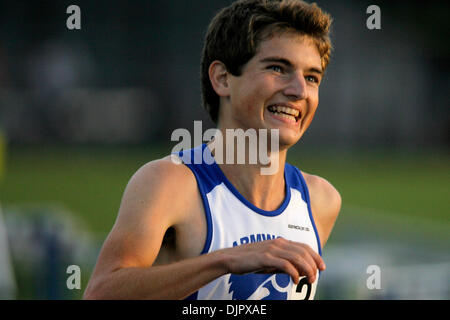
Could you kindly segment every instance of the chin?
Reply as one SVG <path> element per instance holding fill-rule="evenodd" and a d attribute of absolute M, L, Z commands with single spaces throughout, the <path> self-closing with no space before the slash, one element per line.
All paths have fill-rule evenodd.
<path fill-rule="evenodd" d="M 295 145 L 301 138 L 301 136 L 297 134 L 298 135 L 287 135 L 280 132 L 279 142 L 279 146 L 280 150 L 283 149 L 289 148 Z"/>

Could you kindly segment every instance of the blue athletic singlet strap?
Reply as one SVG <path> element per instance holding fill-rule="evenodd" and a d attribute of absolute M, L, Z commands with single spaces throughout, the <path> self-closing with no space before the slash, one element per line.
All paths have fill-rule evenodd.
<path fill-rule="evenodd" d="M 223 182 L 222 176 L 214 164 L 214 159 L 209 149 L 206 145 L 207 144 L 203 144 L 190 150 L 180 151 L 178 155 L 185 165 L 189 167 L 194 173 L 198 181 L 202 188 L 201 188 L 206 194 L 210 192 L 213 188 Z"/>
<path fill-rule="evenodd" d="M 312 213 L 310 201 L 309 191 L 305 180 L 301 171 L 297 168 L 291 165 L 286 163 L 285 169 L 286 171 L 286 179 L 288 179 L 288 184 L 293 188 L 297 190 L 301 193 L 302 198 L 307 204 L 309 216 L 317 239 L 318 247 L 319 254 L 322 255 L 321 244 L 315 223 Z"/>
<path fill-rule="evenodd" d="M 216 186 L 222 182 L 220 174 L 218 174 L 217 169 L 212 164 L 214 161 L 210 152 L 205 143 L 195 148 L 189 150 L 181 151 L 178 155 L 185 165 L 192 171 L 195 176 L 204 207 L 207 226 L 207 233 L 205 243 L 201 253 L 204 254 L 208 252 L 211 244 L 212 236 L 212 221 L 209 203 L 206 195 Z M 197 300 L 198 294 L 198 290 L 184 299 L 187 300 Z"/>

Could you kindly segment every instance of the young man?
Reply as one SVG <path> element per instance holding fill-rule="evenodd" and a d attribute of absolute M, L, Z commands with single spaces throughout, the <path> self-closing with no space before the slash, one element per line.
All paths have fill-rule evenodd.
<path fill-rule="evenodd" d="M 341 201 L 339 193 L 323 178 L 305 173 L 286 163 L 286 151 L 301 138 L 312 120 L 318 104 L 319 85 L 329 60 L 331 46 L 328 35 L 331 19 L 316 6 L 299 1 L 270 1 L 246 0 L 236 2 L 224 9 L 212 20 L 207 33 L 202 59 L 202 80 L 204 104 L 224 137 L 226 129 L 258 129 L 277 130 L 279 135 L 279 151 L 272 161 L 278 161 L 278 171 L 270 175 L 261 175 L 259 164 L 187 163 L 186 159 L 198 153 L 213 155 L 213 142 L 179 154 L 186 164 L 175 164 L 170 156 L 146 164 L 135 173 L 125 190 L 117 220 L 102 249 L 85 294 L 88 299 L 313 299 L 320 271 L 326 268 L 321 256 L 321 247 L 326 243 L 340 209 Z M 229 145 L 233 141 L 224 141 L 224 145 Z"/>

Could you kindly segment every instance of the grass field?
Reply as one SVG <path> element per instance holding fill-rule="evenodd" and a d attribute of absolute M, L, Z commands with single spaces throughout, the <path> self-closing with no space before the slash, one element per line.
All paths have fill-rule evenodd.
<path fill-rule="evenodd" d="M 93 233 L 106 234 L 114 223 L 124 189 L 132 174 L 144 163 L 168 154 L 171 147 L 43 147 L 10 147 L 7 152 L 6 165 L 6 172 L 0 183 L 0 200 L 3 206 L 44 203 L 54 203 L 63 206 L 79 217 Z M 416 218 L 441 224 L 448 224 L 450 211 L 450 156 L 444 153 L 402 154 L 376 151 L 355 153 L 309 152 L 307 157 L 299 147 L 289 155 L 288 161 L 309 173 L 317 174 L 326 178 L 340 191 L 343 199 L 343 208 L 368 208 L 376 212 L 387 212 L 407 218 Z M 347 215 L 356 215 L 355 210 L 348 210 Z"/>
<path fill-rule="evenodd" d="M 420 154 L 388 152 L 384 151 L 344 152 L 302 150 L 296 147 L 288 156 L 288 161 L 304 171 L 326 177 L 339 191 L 343 199 L 342 209 L 328 246 L 345 243 L 350 233 L 352 243 L 361 241 L 376 242 L 383 238 L 386 244 L 404 242 L 406 249 L 417 244 L 422 245 L 428 241 L 433 242 L 426 248 L 435 248 L 437 244 L 442 244 L 441 252 L 447 252 L 450 246 L 450 156 L 442 152 L 431 152 Z M 6 171 L 0 182 L 0 202 L 5 211 L 13 207 L 54 206 L 68 210 L 98 241 L 103 241 L 114 223 L 124 189 L 132 174 L 146 162 L 162 157 L 170 152 L 171 147 L 23 147 L 8 147 L 6 162 Z M 20 263 L 16 270 L 19 298 L 34 299 L 33 282 L 33 276 L 20 269 Z M 83 271 L 82 288 L 86 286 L 91 270 Z M 80 299 L 83 291 L 76 291 L 72 298 Z M 408 237 L 404 237 L 407 228 L 410 232 Z M 88 263 L 93 263 L 94 257 L 90 257 Z M 95 251 L 100 243 L 94 243 Z M 389 236 L 395 242 L 388 242 Z M 57 285 L 64 288 L 63 282 Z"/>

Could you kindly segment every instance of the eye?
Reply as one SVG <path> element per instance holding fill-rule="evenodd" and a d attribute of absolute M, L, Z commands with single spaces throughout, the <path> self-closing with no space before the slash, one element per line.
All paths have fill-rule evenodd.
<path fill-rule="evenodd" d="M 318 83 L 319 81 L 319 80 L 316 76 L 312 76 L 310 75 L 305 77 L 307 81 L 315 83 Z"/>
<path fill-rule="evenodd" d="M 283 68 L 280 66 L 276 65 L 275 65 L 268 66 L 268 69 L 270 69 L 278 73 L 282 73 L 283 72 Z"/>

